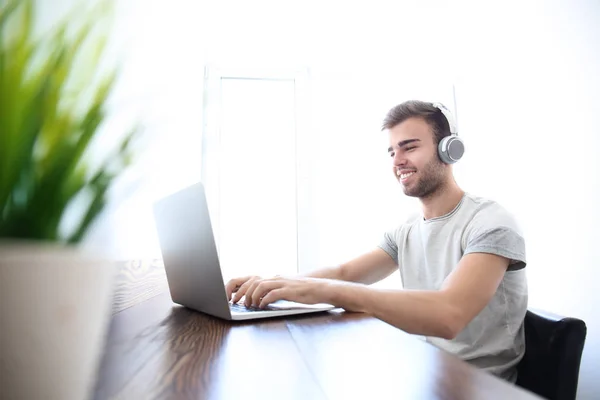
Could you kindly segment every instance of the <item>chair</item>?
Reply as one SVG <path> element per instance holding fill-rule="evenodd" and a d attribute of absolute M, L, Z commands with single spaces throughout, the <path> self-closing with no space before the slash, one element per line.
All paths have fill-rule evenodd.
<path fill-rule="evenodd" d="M 528 309 L 525 319 L 525 332 L 526 350 L 523 358 L 517 367 L 518 371 L 517 385 L 550 400 L 574 400 L 576 396 L 581 358 L 587 331 L 586 324 L 580 319 L 558 316 L 538 310 L 534 311 Z"/>

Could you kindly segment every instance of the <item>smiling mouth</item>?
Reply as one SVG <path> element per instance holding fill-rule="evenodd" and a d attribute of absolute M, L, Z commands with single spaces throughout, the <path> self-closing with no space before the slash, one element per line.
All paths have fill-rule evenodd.
<path fill-rule="evenodd" d="M 404 181 L 405 180 L 411 176 L 415 173 L 417 173 L 414 171 L 402 173 L 398 169 L 397 173 L 397 177 L 401 179 L 400 180 Z"/>

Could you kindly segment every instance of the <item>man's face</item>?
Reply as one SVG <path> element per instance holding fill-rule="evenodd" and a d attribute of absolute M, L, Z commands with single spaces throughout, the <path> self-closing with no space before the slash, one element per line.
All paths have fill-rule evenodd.
<path fill-rule="evenodd" d="M 404 193 L 408 196 L 422 198 L 430 196 L 443 186 L 446 178 L 447 168 L 439 159 L 432 131 L 426 121 L 420 118 L 410 118 L 388 130 L 389 136 L 389 145 L 388 152 L 393 163 L 393 173 L 403 187 Z"/>

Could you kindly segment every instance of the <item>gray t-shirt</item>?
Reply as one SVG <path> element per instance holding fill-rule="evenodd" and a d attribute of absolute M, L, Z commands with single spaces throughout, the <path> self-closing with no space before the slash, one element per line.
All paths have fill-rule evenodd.
<path fill-rule="evenodd" d="M 512 382 L 516 380 L 516 366 L 523 356 L 525 350 L 524 329 L 523 323 L 527 307 L 528 296 L 525 269 L 525 243 L 520 229 L 514 218 L 496 202 L 466 193 L 453 211 L 441 217 L 426 220 L 420 215 L 413 216 L 399 227 L 385 234 L 379 246 L 398 262 L 404 288 L 414 290 L 439 290 L 445 279 L 457 266 L 463 255 L 480 252 L 496 254 L 510 259 L 510 265 L 494 296 L 485 308 L 452 340 L 433 337 L 425 338 L 428 342 L 482 369 Z"/>

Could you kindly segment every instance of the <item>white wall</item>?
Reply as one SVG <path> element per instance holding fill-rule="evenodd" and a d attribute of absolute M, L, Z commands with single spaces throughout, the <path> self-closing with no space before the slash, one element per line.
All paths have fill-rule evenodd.
<path fill-rule="evenodd" d="M 597 22 L 600 15 L 600 3 L 575 1 L 558 5 L 550 3 L 536 6 L 492 10 L 480 16 L 475 31 L 487 33 L 470 42 L 480 48 L 475 56 L 465 45 L 461 52 L 460 86 L 458 99 L 463 134 L 470 146 L 469 156 L 463 166 L 467 169 L 477 169 L 477 173 L 465 173 L 463 181 L 472 189 L 500 200 L 516 213 L 526 232 L 531 306 L 584 319 L 588 326 L 588 336 L 582 364 L 579 392 L 579 398 L 598 398 L 600 390 L 596 375 L 600 365 L 600 315 L 593 306 L 599 302 L 600 258 L 597 249 L 599 214 L 597 206 L 600 200 L 600 179 L 598 158 L 600 123 L 597 117 L 600 107 L 600 30 Z M 465 29 L 459 43 L 470 43 Z"/>
<path fill-rule="evenodd" d="M 203 66 L 207 62 L 229 65 L 254 64 L 312 67 L 319 95 L 313 105 L 313 128 L 319 131 L 319 156 L 330 165 L 315 181 L 315 192 L 330 200 L 318 202 L 322 223 L 318 259 L 327 264 L 342 261 L 353 252 L 369 246 L 385 222 L 382 212 L 400 216 L 414 203 L 402 198 L 387 177 L 386 160 L 376 162 L 380 116 L 408 93 L 402 82 L 457 82 L 459 130 L 467 143 L 467 155 L 457 168 L 458 181 L 467 191 L 496 198 L 516 214 L 526 231 L 531 306 L 585 319 L 589 328 L 580 381 L 580 399 L 598 398 L 600 387 L 593 374 L 600 366 L 600 317 L 592 305 L 599 302 L 600 257 L 596 249 L 595 234 L 600 224 L 598 166 L 600 93 L 600 2 L 590 1 L 482 2 L 405 2 L 395 5 L 373 2 L 360 8 L 347 2 L 268 2 L 119 0 L 115 36 L 125 67 L 114 105 L 115 117 L 112 127 L 125 126 L 133 115 L 140 116 L 147 126 L 146 145 L 138 166 L 115 188 L 110 217 L 102 222 L 93 238 L 124 258 L 158 254 L 149 207 L 151 199 L 199 179 Z M 339 200 L 347 194 L 367 191 L 381 197 L 376 208 L 356 198 L 341 208 Z M 330 198 L 325 195 L 331 180 L 348 190 Z M 365 151 L 371 161 L 361 167 Z M 353 207 L 354 214 L 348 226 L 344 225 Z M 377 217 L 369 218 L 369 212 L 377 210 Z M 326 241 L 337 236 L 339 240 L 330 244 Z M 127 195 L 130 183 L 137 186 Z"/>

